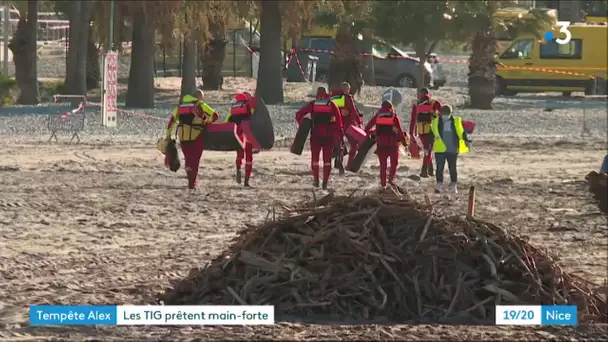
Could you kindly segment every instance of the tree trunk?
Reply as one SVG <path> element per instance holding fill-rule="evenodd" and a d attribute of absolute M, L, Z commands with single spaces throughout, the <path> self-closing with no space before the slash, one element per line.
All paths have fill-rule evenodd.
<path fill-rule="evenodd" d="M 475 35 L 471 44 L 472 52 L 469 61 L 469 70 L 468 85 L 470 100 L 470 107 L 478 109 L 492 109 L 491 104 L 495 96 L 495 85 L 496 79 L 494 57 L 496 50 L 497 41 L 493 31 L 489 34 L 484 34 L 480 32 Z"/>
<path fill-rule="evenodd" d="M 368 34 L 363 34 L 363 53 L 365 53 L 364 59 L 364 67 L 363 78 L 366 85 L 371 86 L 375 86 L 375 71 L 374 67 L 373 46 L 373 37 Z"/>
<path fill-rule="evenodd" d="M 210 22 L 210 30 L 212 37 L 207 43 L 204 49 L 204 53 L 202 61 L 202 74 L 203 90 L 221 90 L 223 83 L 223 79 L 222 72 L 224 61 L 226 54 L 226 46 L 228 42 L 226 38 L 227 32 L 226 27 L 223 22 Z"/>
<path fill-rule="evenodd" d="M 8 46 L 13 54 L 13 60 L 15 64 L 15 77 L 20 93 L 16 103 L 24 105 L 33 105 L 38 104 L 38 99 L 39 93 L 37 75 L 37 22 L 39 1 L 28 1 L 27 6 L 27 16 L 20 18 L 15 32 Z"/>
<path fill-rule="evenodd" d="M 68 55 L 66 64 L 65 89 L 66 94 L 73 95 L 87 95 L 87 74 L 86 70 L 87 64 L 87 54 L 89 34 L 89 26 L 91 18 L 92 4 L 92 0 L 82 0 L 80 1 L 72 1 L 68 12 L 68 16 L 70 24 L 69 43 Z"/>
<path fill-rule="evenodd" d="M 95 43 L 92 30 L 89 30 L 87 53 L 86 80 L 87 90 L 96 89 L 100 87 L 101 77 L 100 55 L 100 51 Z"/>
<path fill-rule="evenodd" d="M 266 104 L 276 104 L 283 103 L 284 99 L 283 88 L 281 42 L 282 23 L 281 21 L 280 4 L 278 0 L 267 1 L 259 1 L 260 9 L 260 56 L 258 74 L 256 85 L 256 95 L 263 99 Z M 283 5 L 289 5 L 286 1 Z"/>
<path fill-rule="evenodd" d="M 341 25 L 338 30 L 335 41 L 334 55 L 332 56 L 328 78 L 328 87 L 332 90 L 339 88 L 342 82 L 349 82 L 351 86 L 351 94 L 359 93 L 363 85 L 362 64 L 359 47 L 359 43 L 355 35 L 351 30 L 349 25 Z"/>
<path fill-rule="evenodd" d="M 187 94 L 194 95 L 196 90 L 196 44 L 191 34 L 187 34 L 184 40 L 184 43 L 182 65 L 182 78 L 181 85 L 180 98 Z"/>
<path fill-rule="evenodd" d="M 126 106 L 138 108 L 153 108 L 155 97 L 154 78 L 155 30 L 154 25 L 146 15 L 136 15 L 133 20 L 131 61 L 126 99 Z"/>
<path fill-rule="evenodd" d="M 414 44 L 416 55 L 418 56 L 419 60 L 418 76 L 416 81 L 416 85 L 418 89 L 424 88 L 428 80 L 425 79 L 426 72 L 425 65 L 427 50 L 427 41 L 419 41 Z"/>

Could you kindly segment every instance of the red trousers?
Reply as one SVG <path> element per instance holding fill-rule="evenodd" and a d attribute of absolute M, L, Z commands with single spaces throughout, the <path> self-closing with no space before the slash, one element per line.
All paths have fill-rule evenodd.
<path fill-rule="evenodd" d="M 249 143 L 245 143 L 245 150 L 238 150 L 236 158 L 236 167 L 239 171 L 242 166 L 243 159 L 245 159 L 245 180 L 249 179 L 252 171 L 253 161 L 253 146 Z"/>
<path fill-rule="evenodd" d="M 188 180 L 188 188 L 193 189 L 196 187 L 197 183 L 198 172 L 200 164 L 200 160 L 204 149 L 202 135 L 201 133 L 194 141 L 181 142 L 181 146 L 184 156 L 184 160 L 185 168 Z"/>
<path fill-rule="evenodd" d="M 323 154 L 323 182 L 327 182 L 329 178 L 331 171 L 331 161 L 333 154 L 334 149 L 336 144 L 332 137 L 326 137 L 322 138 L 311 136 L 310 142 L 311 150 L 311 168 L 314 179 L 317 180 L 319 179 L 319 170 L 320 168 L 319 163 L 321 151 Z"/>
<path fill-rule="evenodd" d="M 424 152 L 423 156 L 422 157 L 422 166 L 423 168 L 427 167 L 432 166 L 433 155 L 432 152 L 433 148 L 434 138 L 433 134 L 421 134 L 423 135 L 419 135 L 421 141 L 423 145 L 423 149 L 429 152 Z"/>
<path fill-rule="evenodd" d="M 387 146 L 377 147 L 377 154 L 379 159 L 380 169 L 380 178 L 382 186 L 386 186 L 387 180 L 387 176 L 388 162 L 390 159 L 390 165 L 389 180 L 391 183 L 394 182 L 397 170 L 399 157 L 399 145 L 393 146 Z"/>

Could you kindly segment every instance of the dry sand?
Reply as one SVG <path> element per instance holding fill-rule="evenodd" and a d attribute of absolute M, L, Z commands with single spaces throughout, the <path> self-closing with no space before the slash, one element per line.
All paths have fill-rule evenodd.
<path fill-rule="evenodd" d="M 134 141 L 130 144 L 112 144 L 48 145 L 32 139 L 11 138 L 0 151 L 0 340 L 28 340 L 54 338 L 75 340 L 94 338 L 106 340 L 199 338 L 204 339 L 435 339 L 487 339 L 608 338 L 605 326 L 558 328 L 412 326 L 317 326 L 289 324 L 269 327 L 29 327 L 27 306 L 34 304 L 151 304 L 156 293 L 187 274 L 190 268 L 203 265 L 225 248 L 235 233 L 247 223 L 261 222 L 275 209 L 312 196 L 311 178 L 308 171 L 309 155 L 295 156 L 283 149 L 256 154 L 252 189 L 244 189 L 233 181 L 234 153 L 204 152 L 199 192 L 186 192 L 183 168 L 175 174 L 162 167 L 162 157 L 153 148 L 153 141 Z M 467 186 L 477 185 L 477 216 L 508 226 L 513 230 L 530 236 L 531 241 L 550 250 L 567 269 L 599 284 L 606 278 L 608 233 L 605 216 L 601 215 L 587 190 L 584 175 L 597 168 L 605 153 L 601 144 L 564 144 L 551 141 L 529 144 L 503 142 L 499 143 L 478 142 L 471 153 L 460 159 L 461 195 L 449 201 L 442 195 L 430 195 L 445 214 L 466 212 Z M 358 175 L 334 176 L 331 184 L 337 192 L 374 191 L 377 187 L 377 162 L 373 161 Z M 401 183 L 419 200 L 434 184 L 429 180 L 418 183 L 406 178 L 408 166 L 417 172 L 418 161 L 403 159 L 399 174 Z"/>

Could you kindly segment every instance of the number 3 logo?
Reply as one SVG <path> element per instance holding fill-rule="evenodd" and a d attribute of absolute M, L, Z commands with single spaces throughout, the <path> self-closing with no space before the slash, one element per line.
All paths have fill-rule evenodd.
<path fill-rule="evenodd" d="M 571 33 L 568 29 L 570 22 L 568 21 L 558 21 L 557 23 L 560 27 L 560 34 L 565 34 L 566 37 L 563 39 L 558 37 L 555 41 L 559 44 L 561 45 L 569 43 L 572 37 Z"/>

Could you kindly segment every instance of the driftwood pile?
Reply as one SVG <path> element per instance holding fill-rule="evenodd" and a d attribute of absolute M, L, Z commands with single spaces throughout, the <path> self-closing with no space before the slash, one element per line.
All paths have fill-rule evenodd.
<path fill-rule="evenodd" d="M 275 305 L 275 314 L 296 317 L 329 317 L 360 320 L 383 319 L 403 321 L 494 323 L 495 305 L 532 305 L 573 304 L 578 306 L 580 321 L 607 321 L 608 307 L 604 296 L 592 290 L 593 285 L 573 275 L 567 274 L 542 250 L 490 223 L 472 218 L 436 218 L 432 207 L 404 199 L 371 196 L 355 198 L 334 196 L 321 199 L 314 205 L 293 209 L 281 219 L 244 230 L 229 249 L 205 268 L 191 270 L 189 276 L 158 297 L 160 303 L 176 305 L 203 304 L 228 305 Z"/>
<path fill-rule="evenodd" d="M 608 215 L 608 173 L 599 173 L 592 171 L 585 177 L 589 185 L 590 192 L 594 194 L 594 198 L 598 201 L 598 205 L 601 211 Z"/>

